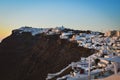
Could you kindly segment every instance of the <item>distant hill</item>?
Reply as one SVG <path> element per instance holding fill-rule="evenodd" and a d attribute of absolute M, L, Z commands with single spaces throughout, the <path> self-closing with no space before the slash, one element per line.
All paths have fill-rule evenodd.
<path fill-rule="evenodd" d="M 12 34 L 3 40 L 2 41 L 0 44 L 0 80 L 45 80 L 45 77 L 46 79 L 48 73 L 54 73 L 59 71 L 64 68 L 69 64 L 74 61 L 76 61 L 80 60 L 81 57 L 85 57 L 90 55 L 94 53 L 95 50 L 82 47 L 78 46 L 79 45 L 75 42 L 71 42 L 65 39 L 60 39 L 60 32 L 59 34 L 47 35 L 43 32 L 44 33 L 35 34 L 34 37 L 30 31 L 24 31 L 21 33 L 13 30 Z M 61 31 L 71 30 L 69 29 L 65 29 Z M 77 30 L 76 33 L 78 32 Z"/>

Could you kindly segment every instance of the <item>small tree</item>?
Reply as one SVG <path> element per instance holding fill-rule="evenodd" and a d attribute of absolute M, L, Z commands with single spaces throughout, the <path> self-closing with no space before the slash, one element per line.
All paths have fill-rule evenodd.
<path fill-rule="evenodd" d="M 97 58 L 96 60 L 95 58 L 95 65 L 99 65 L 98 64 L 100 61 L 101 60 Z"/>

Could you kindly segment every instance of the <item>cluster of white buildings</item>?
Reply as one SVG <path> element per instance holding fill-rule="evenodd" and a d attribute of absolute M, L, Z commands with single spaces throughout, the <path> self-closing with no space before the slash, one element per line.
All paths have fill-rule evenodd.
<path fill-rule="evenodd" d="M 120 52 L 119 48 L 120 49 L 119 45 L 120 47 L 120 36 L 111 36 L 113 37 L 103 35 L 103 34 L 98 33 L 100 32 L 92 32 L 88 34 L 87 33 L 83 33 L 75 34 L 74 32 L 70 31 L 66 32 L 61 33 L 60 38 L 63 39 L 68 39 L 70 41 L 75 41 L 80 45 L 78 46 L 82 46 L 86 48 L 99 50 L 102 54 L 106 49 L 110 49 L 107 47 L 111 46 L 118 52 Z M 70 39 L 69 36 L 72 35 L 72 36 Z"/>
<path fill-rule="evenodd" d="M 79 45 L 77 46 L 82 46 L 86 48 L 93 49 L 99 50 L 98 51 L 98 52 L 86 58 L 83 58 L 86 60 L 81 60 L 77 62 L 72 63 L 72 67 L 74 71 L 72 75 L 71 74 L 71 73 L 69 74 L 73 77 L 67 76 L 66 75 L 67 79 L 68 80 L 75 80 L 82 79 L 82 80 L 86 79 L 86 77 L 90 76 L 91 74 L 92 78 L 90 79 L 94 79 L 96 77 L 95 76 L 99 78 L 101 73 L 105 76 L 105 75 L 108 76 L 112 74 L 112 72 L 116 74 L 117 74 L 119 70 L 120 72 L 120 31 L 111 31 L 108 35 L 108 33 L 104 35 L 102 35 L 97 32 L 96 33 L 92 32 L 88 34 L 86 33 L 74 34 L 72 38 L 68 38 L 68 40 L 72 41 L 76 41 Z M 95 61 L 98 60 L 99 60 L 97 64 L 98 65 L 95 65 Z M 65 36 L 69 36 L 67 35 L 60 35 L 64 37 Z M 61 78 L 57 79 L 59 80 L 63 78 L 62 76 Z M 83 70 L 85 71 L 81 73 L 82 70 Z M 70 35 L 73 33 L 68 34 Z M 111 72 L 111 73 L 109 72 L 110 70 Z M 78 69 L 78 73 L 77 71 Z M 93 77 L 93 75 L 94 77 L 94 78 Z"/>

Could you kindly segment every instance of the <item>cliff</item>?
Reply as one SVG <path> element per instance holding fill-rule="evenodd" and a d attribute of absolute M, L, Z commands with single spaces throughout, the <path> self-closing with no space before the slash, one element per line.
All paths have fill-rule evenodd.
<path fill-rule="evenodd" d="M 45 80 L 45 77 L 46 79 L 48 73 L 54 73 L 59 71 L 64 68 L 69 64 L 74 61 L 76 61 L 80 60 L 81 57 L 85 57 L 90 55 L 94 53 L 94 50 L 92 50 L 82 47 L 78 47 L 78 44 L 75 42 L 71 42 L 65 39 L 60 39 L 59 34 L 49 35 L 43 34 L 45 33 L 38 34 L 34 36 L 29 32 L 24 32 L 20 34 L 14 33 L 13 33 L 2 41 L 0 45 L 0 80 Z"/>

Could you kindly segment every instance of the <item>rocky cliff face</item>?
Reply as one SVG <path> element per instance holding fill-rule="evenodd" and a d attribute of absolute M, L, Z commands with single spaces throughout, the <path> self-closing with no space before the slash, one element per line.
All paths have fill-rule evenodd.
<path fill-rule="evenodd" d="M 39 34 L 35 36 L 32 36 L 30 32 L 24 32 L 21 34 L 17 34 L 15 33 L 9 36 L 2 41 L 0 45 L 0 80 L 45 80 L 46 77 L 48 73 L 54 73 L 59 71 L 64 68 L 69 64 L 74 61 L 76 61 L 80 60 L 81 57 L 90 55 L 95 51 L 86 48 L 80 47 L 78 47 L 78 44 L 74 42 L 69 42 L 68 40 L 62 39 L 59 38 L 59 34 L 51 35 Z"/>

